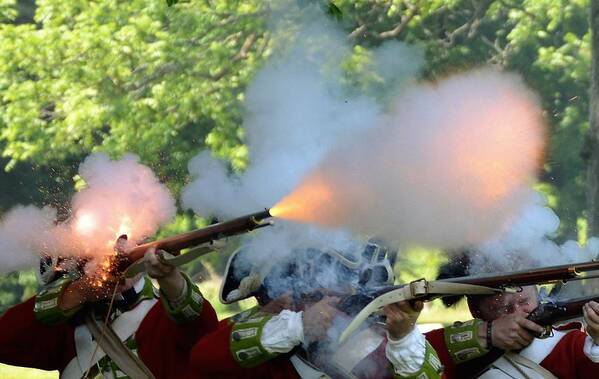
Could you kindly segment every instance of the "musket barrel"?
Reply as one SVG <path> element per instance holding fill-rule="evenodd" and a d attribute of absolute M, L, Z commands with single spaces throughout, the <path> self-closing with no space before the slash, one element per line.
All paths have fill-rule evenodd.
<path fill-rule="evenodd" d="M 272 217 L 268 209 L 243 216 L 230 220 L 213 224 L 203 228 L 158 240 L 135 246 L 123 254 L 126 259 L 119 265 L 118 270 L 122 270 L 134 262 L 142 258 L 147 250 L 153 246 L 157 249 L 164 250 L 174 255 L 178 255 L 180 250 L 216 240 L 222 238 L 248 232 L 269 224 L 261 223 L 261 221 Z"/>
<path fill-rule="evenodd" d="M 590 271 L 599 270 L 599 261 L 590 261 L 581 263 L 569 264 L 517 271 L 498 275 L 488 274 L 489 275 L 466 276 L 454 278 L 440 279 L 437 281 L 477 285 L 496 288 L 517 287 L 540 284 L 545 284 L 561 282 L 566 282 L 580 277 L 580 273 Z M 365 294 L 368 298 L 373 299 L 386 293 L 394 290 L 404 285 L 392 285 L 374 289 Z"/>
<path fill-rule="evenodd" d="M 490 275 L 470 276 L 446 279 L 440 279 L 443 281 L 487 286 L 492 287 L 499 287 L 522 286 L 538 284 L 556 283 L 556 282 L 572 280 L 580 276 L 580 273 L 590 271 L 599 270 L 599 261 L 586 262 L 569 264 L 532 269 L 518 271 L 497 275 Z"/>

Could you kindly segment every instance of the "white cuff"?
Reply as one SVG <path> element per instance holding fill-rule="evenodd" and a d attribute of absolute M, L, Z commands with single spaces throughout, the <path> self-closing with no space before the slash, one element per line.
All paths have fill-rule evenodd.
<path fill-rule="evenodd" d="M 584 347 L 583 349 L 584 353 L 591 361 L 595 363 L 599 363 L 599 345 L 595 344 L 593 340 L 590 336 L 587 335 L 585 341 Z"/>
<path fill-rule="evenodd" d="M 296 312 L 284 310 L 269 320 L 264 326 L 262 332 L 260 341 L 263 347 L 270 353 L 284 353 L 288 352 L 298 345 L 302 343 L 304 339 L 302 316 L 302 312 Z"/>
<path fill-rule="evenodd" d="M 395 370 L 395 373 L 400 376 L 409 376 L 419 371 L 423 366 L 426 353 L 426 340 L 423 334 L 415 327 L 410 333 L 399 340 L 392 340 L 387 333 L 386 357 L 392 364 Z"/>

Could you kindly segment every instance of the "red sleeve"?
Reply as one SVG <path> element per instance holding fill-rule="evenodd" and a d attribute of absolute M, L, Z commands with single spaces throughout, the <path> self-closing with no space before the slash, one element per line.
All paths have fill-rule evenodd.
<path fill-rule="evenodd" d="M 592 379 L 597 378 L 599 371 L 599 364 L 592 362 L 584 353 L 583 349 L 586 337 L 586 333 L 579 330 L 575 330 L 565 335 L 546 358 L 541 362 L 541 366 L 552 372 L 556 377 L 567 379 Z"/>
<path fill-rule="evenodd" d="M 202 313 L 197 319 L 192 322 L 183 324 L 175 324 L 167 315 L 166 318 L 169 323 L 174 329 L 174 335 L 176 344 L 179 349 L 188 353 L 198 340 L 217 329 L 219 324 L 216 312 L 208 301 L 204 299 L 202 307 Z M 164 307 L 160 306 L 161 311 L 166 314 Z"/>
<path fill-rule="evenodd" d="M 74 328 L 68 324 L 63 324 L 48 326 L 36 321 L 33 309 L 35 302 L 35 296 L 28 300 L 9 309 L 0 317 L 0 362 L 16 366 L 29 367 L 45 370 L 62 370 L 75 355 L 74 336 Z"/>
<path fill-rule="evenodd" d="M 226 320 L 222 320 L 219 325 L 219 328 L 215 331 L 206 336 L 196 343 L 191 352 L 188 376 L 190 378 L 220 378 L 225 379 L 229 378 L 262 379 L 286 379 L 299 378 L 289 359 L 289 354 L 281 355 L 270 361 L 251 368 L 244 368 L 238 365 L 234 359 L 229 346 L 229 339 L 233 327 Z"/>
<path fill-rule="evenodd" d="M 216 314 L 210 303 L 204 299 L 201 315 L 195 320 L 184 324 L 178 324 L 171 320 L 160 302 L 156 303 L 145 317 L 136 333 L 136 338 L 139 356 L 157 378 L 181 378 L 185 373 L 189 355 L 191 349 L 196 342 L 206 335 L 217 329 L 218 323 Z"/>

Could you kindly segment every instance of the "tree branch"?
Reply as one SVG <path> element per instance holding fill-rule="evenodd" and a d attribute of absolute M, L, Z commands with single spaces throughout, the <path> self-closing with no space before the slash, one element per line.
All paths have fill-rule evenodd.
<path fill-rule="evenodd" d="M 356 39 L 364 35 L 367 29 L 367 28 L 366 24 L 361 24 L 361 25 L 354 29 L 348 36 L 349 39 Z"/>
<path fill-rule="evenodd" d="M 240 50 L 237 54 L 237 55 L 232 59 L 237 60 L 248 58 L 247 57 L 248 52 L 254 44 L 257 39 L 257 34 L 253 31 L 246 39 L 242 45 Z"/>
<path fill-rule="evenodd" d="M 411 4 L 408 7 L 409 13 L 403 15 L 400 21 L 393 29 L 386 31 L 378 33 L 378 37 L 382 39 L 394 38 L 400 35 L 406 27 L 411 20 L 415 17 L 418 12 L 418 8 Z"/>
<path fill-rule="evenodd" d="M 448 48 L 452 47 L 455 43 L 456 37 L 457 37 L 467 31 L 466 36 L 469 40 L 470 39 L 474 38 L 478 32 L 479 27 L 481 23 L 493 0 L 482 0 L 477 3 L 473 1 L 473 4 L 477 5 L 474 11 L 471 18 L 466 23 L 455 29 L 450 33 L 446 33 L 447 36 L 443 42 L 444 47 Z"/>

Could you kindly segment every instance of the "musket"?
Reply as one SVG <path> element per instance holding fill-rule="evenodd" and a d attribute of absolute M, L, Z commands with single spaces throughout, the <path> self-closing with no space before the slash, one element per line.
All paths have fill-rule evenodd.
<path fill-rule="evenodd" d="M 405 298 L 404 293 L 409 289 L 410 296 L 408 300 L 416 299 L 422 301 L 428 301 L 445 296 L 457 295 L 461 293 L 441 293 L 428 290 L 438 284 L 442 285 L 448 283 L 460 285 L 471 285 L 483 291 L 485 287 L 490 295 L 493 291 L 506 292 L 513 292 L 513 289 L 529 285 L 548 284 L 599 277 L 595 276 L 581 275 L 590 271 L 599 270 L 599 260 L 579 263 L 569 264 L 524 270 L 497 275 L 487 275 L 469 276 L 439 280 L 431 282 L 422 279 L 406 284 L 380 287 L 349 296 L 341 300 L 340 307 L 346 309 L 352 307 L 360 310 L 342 334 L 340 338 L 341 343 L 366 320 L 371 314 L 376 312 L 384 306 Z"/>
<path fill-rule="evenodd" d="M 538 307 L 534 310 L 530 314 L 527 318 L 539 325 L 548 328 L 546 333 L 538 337 L 543 337 L 550 334 L 551 326 L 579 317 L 583 315 L 583 306 L 587 303 L 591 301 L 599 302 L 599 295 L 591 295 L 589 296 L 557 301 L 549 301 L 540 303 Z"/>
<path fill-rule="evenodd" d="M 125 273 L 127 277 L 134 275 L 142 270 L 141 264 L 137 263 L 144 255 L 149 248 L 155 248 L 166 252 L 173 256 L 178 256 L 183 249 L 205 245 L 226 237 L 232 236 L 249 232 L 256 229 L 271 225 L 271 222 L 262 222 L 265 220 L 272 217 L 268 209 L 243 216 L 230 220 L 210 225 L 203 228 L 175 235 L 162 239 L 138 245 L 117 255 L 114 271 L 118 273 Z M 214 249 L 206 248 L 201 253 L 209 252 Z M 183 254 L 181 258 L 185 257 L 189 253 Z"/>

